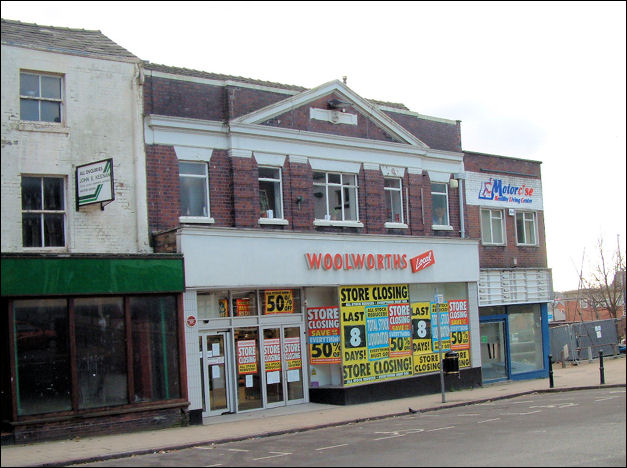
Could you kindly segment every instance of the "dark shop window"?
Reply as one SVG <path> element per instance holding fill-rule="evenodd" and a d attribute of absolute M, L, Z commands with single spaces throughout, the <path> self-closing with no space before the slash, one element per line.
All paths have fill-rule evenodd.
<path fill-rule="evenodd" d="M 126 342 L 123 302 L 122 297 L 75 298 L 74 308 L 75 312 L 75 332 L 77 344 L 77 355 L 79 408 L 83 409 L 126 404 L 128 401 L 127 386 Z"/>
<path fill-rule="evenodd" d="M 49 299 L 47 300 L 14 300 L 14 327 L 16 358 L 16 395 L 18 415 L 29 415 L 71 410 L 71 387 L 69 341 L 67 332 L 68 328 L 68 313 L 66 299 Z"/>
<path fill-rule="evenodd" d="M 133 402 L 165 400 L 180 397 L 179 372 L 179 358 L 177 342 L 178 333 L 176 307 L 176 300 L 174 296 L 153 296 L 149 297 L 130 297 L 130 305 L 131 319 L 133 326 L 132 330 L 134 386 Z"/>

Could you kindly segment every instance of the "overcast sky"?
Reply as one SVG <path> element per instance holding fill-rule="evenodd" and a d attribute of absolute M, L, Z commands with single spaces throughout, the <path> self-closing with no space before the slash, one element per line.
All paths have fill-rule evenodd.
<path fill-rule="evenodd" d="M 1 1 L 2 18 L 55 26 L 98 30 L 140 58 L 155 63 L 295 85 L 311 88 L 347 75 L 347 86 L 366 99 L 403 103 L 413 112 L 462 121 L 462 147 L 468 150 L 541 161 L 548 258 L 556 291 L 578 288 L 578 272 L 584 258 L 584 273 L 597 258 L 596 241 L 602 237 L 607 248 L 615 251 L 618 235 L 624 253 L 626 224 L 626 142 L 626 55 L 625 2 L 237 2 L 31 2 Z"/>

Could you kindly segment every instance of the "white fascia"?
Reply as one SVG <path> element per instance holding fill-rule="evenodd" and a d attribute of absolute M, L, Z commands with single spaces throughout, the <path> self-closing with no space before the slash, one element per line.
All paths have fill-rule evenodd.
<path fill-rule="evenodd" d="M 325 134 L 253 124 L 235 123 L 228 125 L 221 122 L 187 118 L 155 115 L 150 115 L 145 118 L 145 144 L 155 144 L 228 150 L 232 149 L 309 158 L 314 158 L 370 164 L 383 164 L 411 169 L 413 173 L 424 170 L 434 170 L 453 173 L 463 171 L 463 153 L 451 152 L 419 147 L 407 144 Z"/>

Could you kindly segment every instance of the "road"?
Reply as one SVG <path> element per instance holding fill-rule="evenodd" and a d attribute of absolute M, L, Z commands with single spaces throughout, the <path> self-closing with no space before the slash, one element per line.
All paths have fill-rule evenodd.
<path fill-rule="evenodd" d="M 601 389 L 535 394 L 487 403 L 415 414 L 315 430 L 214 445 L 198 446 L 188 449 L 102 461 L 74 466 L 300 466 L 582 466 L 626 466 L 626 399 L 625 388 Z"/>

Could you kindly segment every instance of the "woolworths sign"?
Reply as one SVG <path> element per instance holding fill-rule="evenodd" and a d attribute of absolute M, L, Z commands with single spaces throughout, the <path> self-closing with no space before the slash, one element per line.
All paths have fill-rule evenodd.
<path fill-rule="evenodd" d="M 82 206 L 88 205 L 96 203 L 100 203 L 103 210 L 104 206 L 114 200 L 113 179 L 113 159 L 107 159 L 100 161 L 76 167 L 76 190 L 77 210 Z"/>

